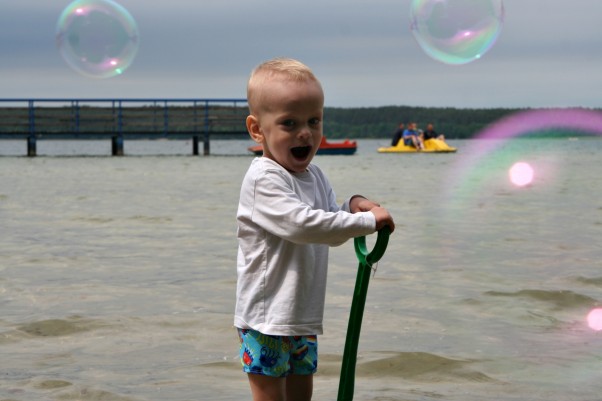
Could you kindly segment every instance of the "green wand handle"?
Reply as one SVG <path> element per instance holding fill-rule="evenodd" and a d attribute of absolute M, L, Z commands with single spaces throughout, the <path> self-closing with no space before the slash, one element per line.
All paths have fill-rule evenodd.
<path fill-rule="evenodd" d="M 353 399 L 357 353 L 364 309 L 372 266 L 381 259 L 385 252 L 389 240 L 390 230 L 388 226 L 378 231 L 378 235 L 374 248 L 371 252 L 367 251 L 365 236 L 355 238 L 354 242 L 356 254 L 359 261 L 358 271 L 351 308 L 342 364 L 337 401 L 350 401 Z"/>

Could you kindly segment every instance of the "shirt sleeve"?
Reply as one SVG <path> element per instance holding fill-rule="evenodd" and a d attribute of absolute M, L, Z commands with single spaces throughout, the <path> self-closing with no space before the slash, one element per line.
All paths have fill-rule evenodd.
<path fill-rule="evenodd" d="M 369 212 L 350 213 L 344 210 L 340 210 L 336 203 L 333 192 L 329 190 L 328 199 L 328 210 L 314 208 L 302 200 L 300 196 L 295 192 L 291 183 L 284 175 L 277 171 L 269 170 L 255 179 L 253 208 L 251 218 L 253 222 L 272 234 L 289 241 L 300 244 L 311 243 L 321 243 L 336 247 L 351 238 L 370 234 L 374 232 L 376 225 L 375 216 Z"/>

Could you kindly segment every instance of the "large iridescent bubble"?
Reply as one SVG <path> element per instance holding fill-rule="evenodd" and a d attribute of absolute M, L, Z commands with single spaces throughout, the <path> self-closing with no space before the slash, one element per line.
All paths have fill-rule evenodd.
<path fill-rule="evenodd" d="M 494 44 L 500 35 L 504 18 L 504 9 L 502 0 L 413 0 L 411 6 L 411 30 L 419 45 L 427 55 L 436 60 L 451 65 L 460 65 L 474 61 L 482 57 Z"/>
<path fill-rule="evenodd" d="M 502 182 L 497 178 L 502 177 L 505 183 L 507 174 L 515 170 L 517 162 L 524 174 L 530 176 L 525 186 L 532 184 L 536 185 L 547 176 L 549 182 L 551 172 L 560 169 L 555 162 L 545 158 L 546 153 L 542 151 L 538 154 L 523 143 L 509 140 L 533 134 L 551 132 L 564 132 L 602 136 L 602 112 L 581 108 L 567 108 L 565 109 L 537 109 L 521 111 L 507 116 L 491 124 L 478 133 L 466 146 L 460 149 L 462 156 L 456 159 L 454 165 L 450 170 L 450 176 L 448 182 L 448 196 L 451 202 L 455 203 L 484 194 L 484 186 Z M 511 182 L 517 187 L 524 186 Z"/>
<path fill-rule="evenodd" d="M 56 34 L 56 43 L 61 55 L 70 67 L 84 76 L 95 78 L 108 78 L 121 74 L 129 67 L 136 55 L 139 44 L 139 34 L 137 24 L 129 12 L 122 6 L 110 0 L 76 0 L 66 7 L 58 20 Z"/>

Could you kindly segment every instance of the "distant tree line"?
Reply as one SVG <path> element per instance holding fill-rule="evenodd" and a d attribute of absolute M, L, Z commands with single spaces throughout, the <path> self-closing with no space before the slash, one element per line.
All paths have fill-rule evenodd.
<path fill-rule="evenodd" d="M 79 107 L 76 113 L 72 107 L 36 107 L 35 112 L 35 131 L 40 134 L 53 134 L 57 137 L 79 137 L 81 132 L 89 137 L 94 134 L 103 135 L 114 133 L 118 124 L 123 133 L 130 136 L 139 135 L 143 137 L 155 136 L 174 138 L 182 136 L 189 136 L 193 133 L 203 133 L 206 127 L 205 116 L 210 120 L 210 130 L 212 134 L 230 138 L 246 138 L 245 118 L 248 112 L 246 107 L 233 108 L 228 106 L 210 107 L 208 116 L 203 110 L 190 107 L 170 106 L 168 116 L 164 107 L 125 107 L 119 116 L 112 107 Z M 490 124 L 506 116 L 530 109 L 510 108 L 466 109 L 447 107 L 443 108 L 402 106 L 383 106 L 379 107 L 345 108 L 326 107 L 324 111 L 324 134 L 328 139 L 383 138 L 390 138 L 401 123 L 406 125 L 411 122 L 417 123 L 419 129 L 425 129 L 428 123 L 432 123 L 438 133 L 443 133 L 447 139 L 465 139 L 473 137 Z M 30 115 L 26 107 L 16 108 L 0 107 L 0 139 L 27 134 L 31 127 Z M 556 129 L 528 135 L 549 137 L 562 136 L 579 136 L 579 133 Z"/>
<path fill-rule="evenodd" d="M 443 134 L 450 139 L 462 139 L 471 138 L 488 125 L 505 116 L 529 109 L 509 108 L 472 109 L 420 107 L 402 106 L 385 106 L 383 107 L 357 108 L 340 108 L 326 107 L 324 111 L 324 133 L 327 138 L 386 138 L 392 136 L 400 123 L 416 122 L 419 129 L 425 129 L 428 123 L 434 124 L 435 130 Z M 553 136 L 566 135 L 565 131 L 556 130 L 545 133 L 546 136 Z"/>

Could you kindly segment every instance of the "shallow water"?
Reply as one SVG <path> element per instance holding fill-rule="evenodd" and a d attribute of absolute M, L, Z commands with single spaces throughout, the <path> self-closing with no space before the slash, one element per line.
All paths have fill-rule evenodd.
<path fill-rule="evenodd" d="M 81 143 L 39 142 L 38 152 L 51 157 L 19 158 L 25 143 L 3 141 L 0 162 L 0 400 L 118 400 L 249 400 L 248 385 L 237 360 L 237 339 L 232 325 L 235 285 L 236 230 L 235 219 L 239 184 L 253 156 L 245 155 L 246 141 L 212 142 L 212 151 L 219 156 L 187 157 L 190 143 L 126 142 L 126 153 L 140 157 L 102 157 L 111 153 L 108 144 Z M 585 317 L 591 309 L 601 306 L 602 272 L 602 141 L 596 137 L 576 141 L 517 139 L 497 144 L 493 151 L 481 155 L 478 141 L 457 141 L 457 155 L 412 155 L 376 154 L 375 149 L 389 141 L 364 140 L 356 156 L 319 156 L 315 160 L 328 175 L 341 201 L 348 195 L 362 192 L 390 209 L 399 225 L 369 287 L 358 358 L 355 400 L 598 400 L 602 385 L 602 334 L 587 327 Z M 331 251 L 324 335 L 320 337 L 320 367 L 315 379 L 315 400 L 336 400 L 339 371 L 357 264 L 351 241 Z M 510 185 L 506 175 L 511 164 L 517 160 L 530 161 L 536 172 L 535 183 L 522 189 Z"/>

